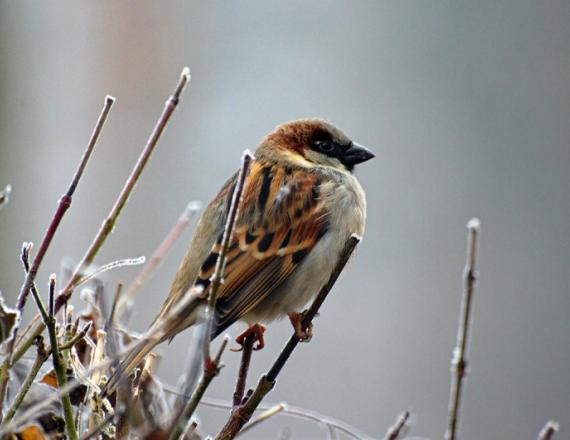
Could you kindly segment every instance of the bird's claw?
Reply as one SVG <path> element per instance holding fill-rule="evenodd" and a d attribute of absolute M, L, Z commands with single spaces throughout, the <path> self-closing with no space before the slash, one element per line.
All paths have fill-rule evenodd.
<path fill-rule="evenodd" d="M 267 328 L 263 325 L 258 323 L 250 326 L 243 332 L 237 336 L 236 340 L 235 340 L 239 347 L 230 349 L 231 351 L 238 352 L 242 351 L 244 347 L 247 338 L 253 337 L 253 345 L 254 343 L 253 350 L 255 351 L 260 350 L 265 347 L 264 337 L 264 333 Z"/>
<path fill-rule="evenodd" d="M 312 321 L 304 330 L 302 327 L 302 321 L 304 317 L 304 313 L 298 313 L 289 313 L 289 318 L 293 326 L 296 335 L 300 342 L 306 342 L 304 343 L 310 342 L 313 336 L 313 326 Z"/>

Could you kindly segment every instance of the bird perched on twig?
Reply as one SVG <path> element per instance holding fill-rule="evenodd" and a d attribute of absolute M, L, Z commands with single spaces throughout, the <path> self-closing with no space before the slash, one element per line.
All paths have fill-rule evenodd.
<path fill-rule="evenodd" d="M 319 119 L 301 119 L 281 125 L 263 139 L 257 148 L 244 188 L 233 235 L 228 249 L 223 283 L 218 293 L 211 338 L 215 337 L 238 320 L 244 320 L 259 337 L 261 346 L 264 327 L 256 324 L 289 315 L 300 340 L 310 339 L 312 328 L 301 329 L 301 311 L 327 281 L 336 265 L 341 249 L 352 234 L 363 235 L 367 209 L 364 191 L 352 173 L 355 166 L 374 157 L 373 153 L 352 141 L 341 131 L 331 124 Z M 198 223 L 186 255 L 181 263 L 166 300 L 150 328 L 157 327 L 194 287 L 207 293 L 220 251 L 224 227 L 237 177 L 237 172 L 226 183 L 207 207 Z M 162 332 L 159 338 L 143 339 L 130 351 L 109 380 L 107 392 L 114 388 L 120 379 L 142 361 L 157 343 L 169 339 L 197 322 L 196 303 L 190 301 L 180 318 Z"/>

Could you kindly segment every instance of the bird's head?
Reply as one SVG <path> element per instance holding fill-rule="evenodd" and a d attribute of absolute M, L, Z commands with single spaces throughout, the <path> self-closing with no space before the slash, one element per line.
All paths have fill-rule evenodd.
<path fill-rule="evenodd" d="M 265 137 L 257 149 L 256 156 L 260 155 L 270 159 L 286 162 L 305 167 L 318 166 L 325 166 L 341 170 L 352 171 L 355 165 L 366 161 L 374 157 L 373 153 L 366 148 L 354 142 L 340 130 L 331 124 L 321 119 L 300 119 L 280 125 L 271 133 Z"/>

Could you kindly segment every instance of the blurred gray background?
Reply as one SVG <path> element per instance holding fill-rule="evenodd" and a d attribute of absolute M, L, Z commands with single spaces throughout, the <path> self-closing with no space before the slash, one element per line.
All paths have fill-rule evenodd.
<path fill-rule="evenodd" d="M 480 271 L 462 425 L 463 439 L 532 439 L 546 420 L 553 417 L 563 425 L 558 438 L 568 438 L 570 423 L 569 233 L 570 203 L 570 3 L 566 1 L 292 1 L 276 3 L 261 1 L 0 2 L 0 185 L 13 184 L 12 202 L 0 212 L 0 289 L 13 304 L 23 277 L 18 255 L 22 241 L 39 241 L 80 157 L 107 92 L 118 98 L 70 209 L 50 249 L 38 278 L 41 287 L 65 255 L 79 260 L 114 201 L 184 65 L 191 66 L 193 77 L 183 101 L 111 236 L 97 260 L 101 264 L 120 258 L 151 254 L 189 200 L 208 201 L 238 165 L 241 151 L 251 148 L 278 123 L 305 116 L 326 117 L 378 154 L 376 159 L 361 166 L 357 174 L 368 195 L 369 217 L 365 239 L 318 318 L 312 343 L 298 347 L 268 401 L 286 401 L 345 421 L 378 438 L 406 407 L 415 413 L 412 434 L 441 439 L 445 427 L 450 377 L 449 364 L 457 327 L 468 218 L 475 215 L 482 219 Z M 140 295 L 134 326 L 142 331 L 161 304 L 191 234 L 186 232 Z M 325 438 L 321 427 L 281 415 L 244 437 L 252 439 L 277 438 L 284 427 L 290 427 L 293 439 Z M 254 355 L 251 379 L 253 385 L 283 346 L 291 331 L 288 321 L 269 328 L 266 349 Z M 187 332 L 162 348 L 161 376 L 173 384 L 181 371 L 190 338 Z M 240 355 L 226 353 L 227 367 L 208 392 L 209 396 L 230 400 Z M 203 430 L 214 433 L 227 412 L 202 407 Z M 108 275 L 109 286 L 132 279 L 138 268 L 125 268 Z"/>

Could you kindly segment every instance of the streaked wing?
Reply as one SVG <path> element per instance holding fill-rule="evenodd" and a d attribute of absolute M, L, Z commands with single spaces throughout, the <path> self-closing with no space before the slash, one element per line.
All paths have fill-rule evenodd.
<path fill-rule="evenodd" d="M 224 280 L 219 293 L 216 308 L 216 327 L 213 337 L 252 310 L 263 301 L 293 273 L 304 258 L 328 229 L 327 214 L 320 196 L 320 178 L 308 172 L 254 162 L 247 180 L 234 234 L 228 252 Z M 208 288 L 220 250 L 221 234 L 202 265 L 196 283 Z"/>

